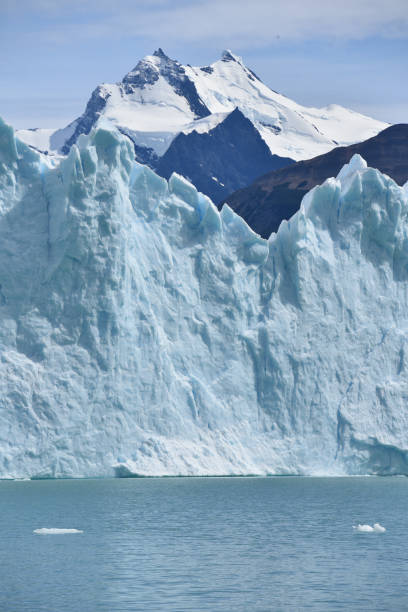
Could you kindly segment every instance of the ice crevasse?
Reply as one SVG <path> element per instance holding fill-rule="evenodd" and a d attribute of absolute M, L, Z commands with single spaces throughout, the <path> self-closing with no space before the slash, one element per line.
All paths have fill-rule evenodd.
<path fill-rule="evenodd" d="M 45 158 L 16 139 L 10 126 L 0 124 L 0 478 L 25 478 L 150 475 L 265 474 L 408 474 L 408 192 L 355 156 L 340 173 L 306 195 L 299 212 L 266 241 L 258 237 L 227 205 L 219 213 L 213 204 L 182 177 L 173 175 L 168 183 L 146 167 L 134 163 L 131 143 L 121 134 L 101 126 L 71 148 L 69 156 L 54 167 Z"/>

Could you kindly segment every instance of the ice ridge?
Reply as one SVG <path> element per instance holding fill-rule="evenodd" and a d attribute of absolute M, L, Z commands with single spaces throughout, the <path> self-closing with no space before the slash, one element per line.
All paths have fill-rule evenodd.
<path fill-rule="evenodd" d="M 15 138 L 11 127 L 0 123 L 0 477 L 17 478 L 151 475 L 258 474 L 408 474 L 407 450 L 408 209 L 407 192 L 356 156 L 338 175 L 312 190 L 304 199 L 300 211 L 266 242 L 258 236 L 225 204 L 221 212 L 186 180 L 174 173 L 168 182 L 133 160 L 133 147 L 127 138 L 103 125 L 82 137 L 58 167 L 50 167 L 42 156 Z"/>

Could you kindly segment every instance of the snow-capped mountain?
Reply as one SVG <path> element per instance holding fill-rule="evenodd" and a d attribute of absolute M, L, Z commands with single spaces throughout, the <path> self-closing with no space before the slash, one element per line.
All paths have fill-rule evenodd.
<path fill-rule="evenodd" d="M 173 175 L 168 182 L 134 160 L 132 143 L 117 131 L 99 127 L 80 139 L 54 169 L 49 159 L 14 138 L 12 128 L 0 124 L 0 477 L 99 476 L 141 474 L 408 474 L 408 191 L 355 156 L 336 177 L 313 189 L 304 199 L 300 210 L 267 241 L 255 234 L 226 204 L 220 211 L 181 176 Z"/>
<path fill-rule="evenodd" d="M 137 159 L 154 167 L 158 157 L 164 154 L 177 134 L 194 131 L 201 133 L 210 131 L 237 107 L 252 122 L 274 155 L 297 160 L 310 158 L 328 151 L 338 145 L 346 145 L 367 139 L 385 128 L 386 124 L 337 105 L 331 105 L 320 109 L 304 107 L 267 87 L 255 73 L 246 67 L 240 58 L 229 51 L 224 51 L 221 58 L 209 66 L 199 67 L 184 66 L 169 57 L 160 49 L 141 60 L 118 84 L 101 84 L 93 92 L 83 115 L 63 130 L 21 130 L 17 133 L 23 141 L 41 150 L 54 151 L 58 150 L 66 154 L 81 133 L 87 134 L 101 117 L 129 136 L 135 145 Z"/>

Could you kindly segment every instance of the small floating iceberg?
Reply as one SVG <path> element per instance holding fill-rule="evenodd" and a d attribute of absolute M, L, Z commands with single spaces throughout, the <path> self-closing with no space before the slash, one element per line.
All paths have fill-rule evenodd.
<path fill-rule="evenodd" d="M 366 524 L 358 524 L 357 526 L 353 526 L 353 528 L 356 532 L 361 533 L 384 533 L 387 529 L 378 523 L 374 523 L 374 525 L 373 526 Z"/>
<path fill-rule="evenodd" d="M 34 529 L 33 533 L 43 535 L 51 535 L 70 534 L 74 534 L 83 533 L 83 531 L 78 529 L 44 528 Z"/>

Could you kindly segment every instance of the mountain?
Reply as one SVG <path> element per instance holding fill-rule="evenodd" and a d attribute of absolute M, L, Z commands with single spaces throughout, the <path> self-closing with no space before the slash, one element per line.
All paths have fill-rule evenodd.
<path fill-rule="evenodd" d="M 99 127 L 81 139 L 57 165 L 15 138 L 11 127 L 0 125 L 0 477 L 45 477 L 189 474 L 408 474 L 408 360 L 408 191 L 355 156 L 338 174 L 310 192 L 299 211 L 267 241 L 256 235 L 226 204 L 220 211 L 181 176 L 173 174 L 168 182 L 134 160 L 132 143 L 118 131 Z"/>
<path fill-rule="evenodd" d="M 80 134 L 86 134 L 102 118 L 127 135 L 134 142 L 137 160 L 154 168 L 158 158 L 162 157 L 178 134 L 205 133 L 212 129 L 237 108 L 250 120 L 265 142 L 273 155 L 296 160 L 309 158 L 328 151 L 338 145 L 346 145 L 363 140 L 378 133 L 386 124 L 336 105 L 331 105 L 320 109 L 304 107 L 267 87 L 254 72 L 245 66 L 240 58 L 229 51 L 224 51 L 221 58 L 209 66 L 199 67 L 183 66 L 159 49 L 140 61 L 118 84 L 101 84 L 93 92 L 83 114 L 63 130 L 24 130 L 17 132 L 22 140 L 38 149 L 50 152 L 57 151 L 67 154 L 71 145 L 76 142 Z M 241 149 L 245 150 L 245 143 L 241 143 Z"/>
<path fill-rule="evenodd" d="M 290 159 L 272 155 L 265 142 L 250 120 L 245 117 L 237 107 L 233 112 L 226 116 L 224 120 L 215 127 L 207 132 L 201 133 L 194 131 L 187 134 L 181 133 L 173 140 L 169 148 L 156 164 L 155 169 L 160 176 L 169 179 L 172 173 L 176 172 L 186 177 L 197 189 L 210 197 L 218 205 L 234 188 L 246 186 L 258 176 L 276 168 L 280 168 L 295 163 Z"/>
<path fill-rule="evenodd" d="M 368 164 L 393 178 L 400 186 L 408 180 L 408 124 L 397 124 L 386 129 L 376 136 L 363 142 L 347 147 L 338 147 L 326 154 L 266 174 L 260 177 L 247 187 L 229 195 L 225 200 L 257 233 L 267 239 L 272 232 L 277 231 L 281 222 L 290 218 L 299 208 L 303 197 L 308 191 L 328 178 L 337 175 L 343 165 L 348 163 L 354 154 L 360 154 Z"/>

